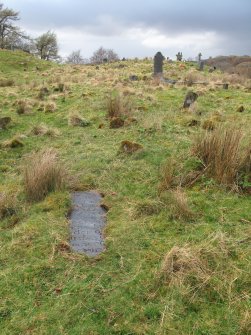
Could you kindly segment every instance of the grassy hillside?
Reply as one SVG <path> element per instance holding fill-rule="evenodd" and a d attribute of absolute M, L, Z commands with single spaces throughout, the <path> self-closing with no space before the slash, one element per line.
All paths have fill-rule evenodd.
<path fill-rule="evenodd" d="M 189 81 L 190 88 L 183 84 L 167 85 L 152 79 L 152 62 L 147 60 L 105 64 L 98 67 L 59 65 L 41 62 L 26 54 L 0 51 L 1 78 L 14 80 L 0 89 L 0 117 L 11 117 L 11 122 L 0 133 L 0 306 L 0 327 L 2 335 L 27 334 L 80 334 L 105 335 L 109 334 L 246 335 L 251 333 L 250 273 L 251 203 L 251 163 L 247 153 L 245 163 L 237 170 L 239 155 L 250 149 L 251 111 L 249 82 L 217 73 L 199 73 L 191 63 L 181 66 L 177 63 L 165 63 L 165 77 Z M 67 214 L 71 206 L 70 193 L 74 190 L 97 190 L 104 194 L 104 203 L 109 208 L 105 233 L 106 252 L 95 258 L 90 258 L 71 252 L 69 245 L 69 225 Z M 29 200 L 24 183 L 24 169 L 33 164 L 38 151 L 51 148 L 56 152 L 62 166 L 66 167 L 70 181 L 65 188 L 50 193 L 40 201 Z M 217 157 L 219 164 L 214 172 L 212 164 L 196 154 L 195 145 L 213 135 L 220 137 L 228 129 L 236 138 L 227 149 L 230 156 L 242 134 L 243 138 L 232 167 L 236 171 L 231 180 L 220 179 L 219 172 L 229 156 L 222 153 Z M 198 94 L 198 100 L 188 109 L 182 108 L 185 95 L 190 89 Z M 120 150 L 122 141 L 138 143 L 144 148 L 131 154 Z M 115 111 L 124 124 L 121 128 L 111 129 L 109 116 Z M 219 83 L 231 81 L 229 90 L 223 90 Z M 193 81 L 208 81 L 208 85 L 193 85 Z M 131 81 L 130 75 L 137 75 L 139 80 Z M 215 152 L 213 145 L 210 154 Z"/>

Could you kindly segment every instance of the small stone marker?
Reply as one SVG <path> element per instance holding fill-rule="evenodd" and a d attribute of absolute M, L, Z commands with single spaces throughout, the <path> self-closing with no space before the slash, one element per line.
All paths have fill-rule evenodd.
<path fill-rule="evenodd" d="M 89 256 L 95 256 L 99 254 L 105 250 L 104 241 L 102 235 L 102 231 L 105 224 L 105 209 L 100 206 L 100 202 L 102 198 L 100 194 L 93 192 L 76 192 L 72 194 L 73 209 L 70 216 L 71 223 L 70 227 L 71 235 L 70 243 L 72 250 L 79 253 L 83 253 Z"/>
<path fill-rule="evenodd" d="M 197 100 L 198 96 L 197 94 L 191 91 L 189 92 L 188 92 L 185 98 L 184 105 L 183 103 L 183 108 L 188 108 Z"/>
<path fill-rule="evenodd" d="M 228 90 L 229 86 L 229 84 L 228 83 L 224 83 L 223 85 L 223 89 Z"/>
<path fill-rule="evenodd" d="M 163 62 L 165 58 L 162 54 L 161 52 L 157 52 L 155 56 L 154 57 L 154 76 L 161 75 L 163 74 Z"/>

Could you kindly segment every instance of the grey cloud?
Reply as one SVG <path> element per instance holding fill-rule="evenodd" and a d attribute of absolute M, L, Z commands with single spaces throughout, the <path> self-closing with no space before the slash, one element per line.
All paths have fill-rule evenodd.
<path fill-rule="evenodd" d="M 197 0 L 126 0 L 122 1 L 116 0 L 73 0 L 69 1 L 63 0 L 45 0 L 41 1 L 33 0 L 19 0 L 17 4 L 15 0 L 5 0 L 5 5 L 15 9 L 19 10 L 22 18 L 22 23 L 31 30 L 38 30 L 59 29 L 65 27 L 72 27 L 97 36 L 119 36 L 126 29 L 139 26 L 145 29 L 154 28 L 158 29 L 161 33 L 174 36 L 184 33 L 190 33 L 214 31 L 225 38 L 225 42 L 229 44 L 225 46 L 225 50 L 236 49 L 251 52 L 251 47 L 249 41 L 249 34 L 251 30 L 251 0 L 213 0 L 209 1 Z"/>

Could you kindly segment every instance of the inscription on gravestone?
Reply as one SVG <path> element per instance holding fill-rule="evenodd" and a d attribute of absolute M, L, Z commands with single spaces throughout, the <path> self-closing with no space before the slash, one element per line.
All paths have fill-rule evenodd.
<path fill-rule="evenodd" d="M 70 216 L 71 225 L 70 226 L 71 236 L 70 243 L 72 250 L 79 253 L 84 253 L 90 256 L 95 256 L 103 252 L 105 248 L 102 233 L 103 228 L 105 224 L 105 217 L 106 211 L 100 205 L 101 197 L 98 193 L 92 192 L 76 192 L 72 194 L 73 209 Z"/>
<path fill-rule="evenodd" d="M 155 56 L 154 57 L 154 76 L 158 75 L 162 75 L 163 73 L 163 62 L 165 58 L 162 54 L 161 52 L 157 52 Z"/>

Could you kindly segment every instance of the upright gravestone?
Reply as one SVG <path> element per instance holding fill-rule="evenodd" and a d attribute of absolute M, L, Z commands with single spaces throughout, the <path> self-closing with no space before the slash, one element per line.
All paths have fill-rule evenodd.
<path fill-rule="evenodd" d="M 201 61 L 199 63 L 199 71 L 203 71 L 204 69 L 204 63 L 205 62 Z"/>
<path fill-rule="evenodd" d="M 165 58 L 162 54 L 161 52 L 157 52 L 155 56 L 154 57 L 154 76 L 161 76 L 163 73 L 163 62 Z"/>
<path fill-rule="evenodd" d="M 198 97 L 197 93 L 191 92 L 193 91 L 189 91 L 186 96 L 184 101 L 183 108 L 188 108 L 196 101 Z"/>

